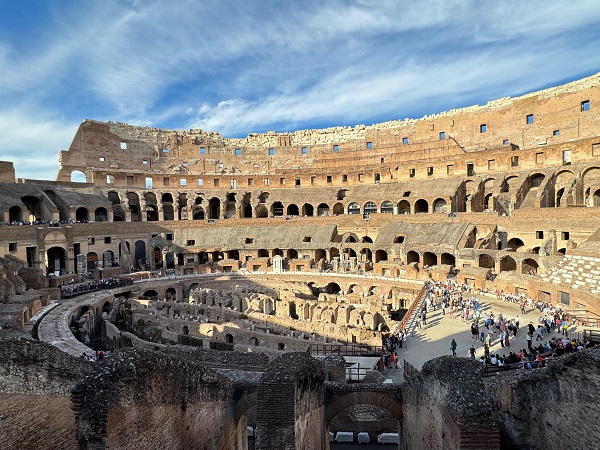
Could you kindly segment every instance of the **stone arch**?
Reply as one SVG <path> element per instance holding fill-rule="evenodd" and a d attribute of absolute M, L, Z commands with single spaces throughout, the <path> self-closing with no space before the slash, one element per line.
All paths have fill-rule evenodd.
<path fill-rule="evenodd" d="M 176 288 L 171 287 L 165 290 L 165 297 L 167 301 L 176 301 L 177 299 L 177 293 L 175 289 Z"/>
<path fill-rule="evenodd" d="M 315 250 L 315 261 L 318 261 L 324 258 L 326 258 L 326 250 L 322 249 L 319 249 Z"/>
<path fill-rule="evenodd" d="M 204 220 L 205 218 L 205 212 L 202 206 L 196 205 L 193 207 L 193 211 L 192 216 L 193 220 Z"/>
<path fill-rule="evenodd" d="M 598 190 L 595 190 L 591 197 L 591 203 L 593 207 L 599 207 L 600 205 L 600 189 L 596 189 Z"/>
<path fill-rule="evenodd" d="M 511 271 L 516 271 L 516 262 L 512 257 L 507 255 L 503 257 L 500 261 L 500 272 Z"/>
<path fill-rule="evenodd" d="M 126 193 L 128 207 L 131 215 L 131 221 L 141 221 L 142 219 L 141 215 L 140 202 L 138 194 L 134 192 L 128 192 Z"/>
<path fill-rule="evenodd" d="M 276 248 L 272 250 L 271 255 L 272 257 L 277 256 L 281 256 L 282 258 L 284 254 L 282 249 Z"/>
<path fill-rule="evenodd" d="M 344 233 L 344 235 L 342 237 L 342 242 L 349 243 L 355 243 L 359 242 L 358 236 L 354 233 L 348 232 L 349 233 Z"/>
<path fill-rule="evenodd" d="M 153 299 L 154 300 L 158 300 L 158 294 L 156 290 L 150 289 L 152 290 L 147 290 L 143 293 L 142 297 L 147 298 Z"/>
<path fill-rule="evenodd" d="M 407 252 L 406 259 L 407 264 L 416 263 L 418 263 L 420 259 L 419 255 L 416 251 L 412 251 Z"/>
<path fill-rule="evenodd" d="M 376 250 L 375 255 L 375 262 L 386 261 L 388 260 L 388 255 L 387 251 L 383 250 L 379 249 L 381 250 Z"/>
<path fill-rule="evenodd" d="M 426 199 L 420 199 L 415 202 L 414 206 L 414 210 L 415 214 L 420 213 L 428 213 L 429 211 L 429 205 Z"/>
<path fill-rule="evenodd" d="M 218 197 L 214 197 L 209 200 L 207 214 L 208 212 L 208 219 L 218 219 L 220 218 L 221 206 L 221 201 Z"/>
<path fill-rule="evenodd" d="M 225 342 L 231 344 L 235 343 L 234 342 L 234 337 L 231 333 L 227 333 L 225 336 Z"/>
<path fill-rule="evenodd" d="M 534 259 L 530 258 L 527 258 L 522 261 L 522 269 L 521 271 L 523 274 L 536 275 L 539 267 L 539 264 Z"/>
<path fill-rule="evenodd" d="M 87 222 L 89 219 L 89 212 L 87 208 L 83 207 L 78 207 L 76 210 L 76 216 L 75 218 L 77 222 Z"/>
<path fill-rule="evenodd" d="M 333 215 L 343 215 L 344 213 L 344 208 L 342 203 L 337 203 L 333 205 L 332 211 Z"/>
<path fill-rule="evenodd" d="M 455 256 L 449 253 L 442 253 L 441 256 L 441 264 L 446 265 L 455 266 Z"/>
<path fill-rule="evenodd" d="M 46 259 L 47 257 L 46 266 L 46 274 L 59 274 L 66 270 L 66 258 L 67 254 L 65 249 L 61 247 L 55 246 L 50 248 L 46 252 Z"/>
<path fill-rule="evenodd" d="M 509 250 L 517 251 L 521 248 L 524 247 L 524 243 L 521 239 L 517 237 L 513 237 L 507 241 L 506 249 L 511 249 Z"/>
<path fill-rule="evenodd" d="M 407 200 L 401 200 L 398 204 L 398 213 L 401 214 L 410 214 L 411 209 L 410 204 L 411 203 Z"/>
<path fill-rule="evenodd" d="M 271 209 L 271 215 L 275 217 L 283 216 L 284 214 L 284 207 L 282 202 L 278 201 L 277 201 L 272 204 Z"/>
<path fill-rule="evenodd" d="M 336 258 L 334 257 L 339 257 L 339 249 L 335 247 L 331 247 L 330 250 L 330 255 L 331 259 Z"/>
<path fill-rule="evenodd" d="M 314 209 L 313 205 L 309 203 L 305 203 L 302 207 L 302 216 L 309 217 L 313 216 L 314 214 Z"/>
<path fill-rule="evenodd" d="M 108 220 L 108 216 L 107 209 L 103 207 L 99 207 L 98 209 L 97 207 L 94 213 L 94 218 L 95 222 L 107 222 Z"/>
<path fill-rule="evenodd" d="M 269 255 L 269 253 L 267 249 L 259 249 L 257 253 L 257 255 L 259 258 L 264 257 L 268 257 Z"/>
<path fill-rule="evenodd" d="M 391 201 L 387 200 L 386 200 L 382 202 L 380 206 L 380 212 L 383 213 L 393 213 L 394 207 L 393 203 Z"/>
<path fill-rule="evenodd" d="M 528 182 L 531 188 L 539 188 L 546 176 L 542 173 L 534 173 L 528 176 Z"/>
<path fill-rule="evenodd" d="M 433 206 L 433 212 L 436 213 L 446 213 L 447 211 L 447 203 L 445 199 L 441 198 L 438 198 L 434 201 Z"/>
<path fill-rule="evenodd" d="M 251 337 L 249 340 L 249 345 L 252 346 L 259 346 L 259 341 L 257 337 Z"/>
<path fill-rule="evenodd" d="M 369 201 L 365 203 L 363 207 L 363 213 L 366 214 L 372 214 L 377 213 L 378 210 L 377 207 L 376 203 L 372 201 Z"/>
<path fill-rule="evenodd" d="M 286 211 L 286 215 L 293 216 L 298 216 L 300 215 L 298 206 L 295 204 L 290 204 L 289 206 L 288 204 Z"/>
<path fill-rule="evenodd" d="M 434 254 L 436 253 L 429 252 L 425 252 L 423 255 L 423 264 L 426 266 L 434 266 L 438 264 L 438 260 L 437 255 Z"/>
<path fill-rule="evenodd" d="M 269 214 L 268 215 L 268 210 L 264 204 L 260 204 L 256 207 L 255 212 L 256 219 L 257 218 L 267 218 Z"/>
<path fill-rule="evenodd" d="M 326 293 L 334 295 L 340 293 L 341 290 L 340 285 L 334 282 L 329 282 L 325 288 Z"/>
<path fill-rule="evenodd" d="M 320 203 L 317 207 L 317 216 L 325 216 L 329 215 L 330 208 L 329 207 L 326 203 Z M 343 205 L 342 207 L 342 212 L 343 210 Z"/>
<path fill-rule="evenodd" d="M 386 391 L 382 392 L 378 391 L 370 391 L 365 389 L 359 391 L 348 393 L 344 395 L 336 396 L 334 400 L 327 403 L 325 410 L 325 426 L 328 428 L 333 418 L 348 408 L 362 404 L 376 406 L 388 411 L 394 419 L 400 422 L 403 416 L 402 405 L 399 399 L 395 392 Z"/>
<path fill-rule="evenodd" d="M 361 210 L 360 209 L 360 205 L 356 202 L 351 202 L 348 206 L 348 214 L 360 214 Z"/>
<path fill-rule="evenodd" d="M 361 243 L 373 243 L 373 241 L 371 237 L 367 236 L 363 236 L 360 240 Z"/>
<path fill-rule="evenodd" d="M 509 176 L 505 178 L 501 186 L 500 192 L 505 193 L 514 192 L 517 187 L 518 177 L 519 176 L 514 175 L 513 176 Z"/>
<path fill-rule="evenodd" d="M 73 183 L 87 183 L 87 177 L 85 173 L 83 171 L 79 170 L 73 170 L 70 175 L 70 181 Z"/>
<path fill-rule="evenodd" d="M 490 255 L 483 253 L 479 255 L 478 260 L 478 266 L 481 268 L 495 269 L 495 262 L 494 258 Z"/>
<path fill-rule="evenodd" d="M 298 257 L 298 251 L 295 249 L 287 249 L 286 254 L 286 258 L 289 259 L 297 259 Z"/>

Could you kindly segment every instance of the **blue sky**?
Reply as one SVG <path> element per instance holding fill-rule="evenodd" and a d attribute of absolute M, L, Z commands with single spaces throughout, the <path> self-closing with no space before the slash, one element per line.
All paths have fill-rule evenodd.
<path fill-rule="evenodd" d="M 0 2 L 0 160 L 13 161 L 19 178 L 54 179 L 58 168 L 58 150 L 67 149 L 79 124 L 86 118 L 174 129 L 198 128 L 220 132 L 226 137 L 242 137 L 254 132 L 285 131 L 341 125 L 369 124 L 425 115 L 533 91 L 600 72 L 600 2 L 596 0 L 513 0 L 492 2 L 477 0 L 321 0 L 317 1 L 239 0 L 21 0 Z"/>

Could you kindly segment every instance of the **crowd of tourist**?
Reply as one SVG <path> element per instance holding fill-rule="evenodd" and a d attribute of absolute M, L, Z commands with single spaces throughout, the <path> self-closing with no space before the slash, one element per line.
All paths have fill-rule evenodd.
<path fill-rule="evenodd" d="M 501 312 L 494 312 L 490 305 L 483 305 L 479 296 L 488 292 L 480 290 L 475 290 L 464 284 L 457 283 L 455 279 L 450 278 L 443 282 L 428 281 L 425 286 L 425 293 L 421 309 L 416 313 L 415 326 L 416 333 L 425 332 L 430 326 L 437 326 L 439 320 L 435 321 L 437 325 L 427 324 L 430 314 L 437 311 L 442 316 L 461 322 L 470 327 L 471 345 L 466 351 L 466 356 L 492 366 L 501 366 L 516 365 L 513 367 L 531 368 L 541 366 L 546 358 L 591 348 L 595 344 L 586 339 L 582 342 L 571 332 L 573 324 L 564 310 L 548 303 L 531 299 L 522 294 L 518 295 L 496 291 L 496 299 L 518 304 L 522 316 L 538 312 L 538 319 L 530 320 L 525 330 L 522 325 L 523 321 L 519 315 L 511 317 Z M 406 348 L 406 331 L 397 329 L 390 336 L 384 345 L 384 354 L 393 366 L 395 347 Z M 524 333 L 528 348 L 512 350 L 520 333 Z M 451 338 L 449 352 L 453 355 L 463 354 L 464 349 L 459 349 L 455 338 Z M 403 336 L 402 343 L 398 346 L 398 336 Z M 501 309 L 497 304 L 495 308 Z"/>
<path fill-rule="evenodd" d="M 75 221 L 71 219 L 65 220 L 48 220 L 36 219 L 35 221 L 23 220 L 25 221 L 20 221 L 0 222 L 0 226 L 16 226 L 39 225 L 47 225 L 50 227 L 58 227 L 61 225 L 67 225 L 77 223 L 90 223 L 87 219 Z"/>
<path fill-rule="evenodd" d="M 109 278 L 104 278 L 100 280 L 95 280 L 83 282 L 78 282 L 74 281 L 60 286 L 62 299 L 70 298 L 87 293 L 105 289 L 109 289 L 131 285 L 135 281 L 130 277 L 126 278 L 114 277 Z"/>

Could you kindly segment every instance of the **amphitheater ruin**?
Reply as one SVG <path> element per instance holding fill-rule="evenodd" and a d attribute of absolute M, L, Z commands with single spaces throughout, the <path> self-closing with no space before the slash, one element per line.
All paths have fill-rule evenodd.
<path fill-rule="evenodd" d="M 384 339 L 399 326 L 411 333 L 427 281 L 452 279 L 470 291 L 502 291 L 561 308 L 583 330 L 600 324 L 600 73 L 578 81 L 518 97 L 427 116 L 364 126 L 250 134 L 241 140 L 202 130 L 177 131 L 85 119 L 67 150 L 60 152 L 57 181 L 17 179 L 12 162 L 0 161 L 0 447 L 10 449 L 198 448 L 231 450 L 260 449 L 334 449 L 329 432 L 351 424 L 360 413 L 385 416 L 381 427 L 398 434 L 398 449 L 529 449 L 600 448 L 597 426 L 600 350 L 592 349 L 553 359 L 543 369 L 504 372 L 485 378 L 480 362 L 444 356 L 428 361 L 402 383 L 389 383 L 374 369 L 365 370 L 358 383 L 348 382 L 348 365 L 354 355 L 379 362 Z M 108 354 L 98 362 L 82 357 L 101 349 Z"/>

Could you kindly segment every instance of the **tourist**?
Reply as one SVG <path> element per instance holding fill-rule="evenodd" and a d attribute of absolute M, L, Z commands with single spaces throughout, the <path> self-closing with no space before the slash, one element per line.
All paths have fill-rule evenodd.
<path fill-rule="evenodd" d="M 450 346 L 450 350 L 452 351 L 452 355 L 455 356 L 456 356 L 457 343 L 456 343 L 455 339 L 452 339 Z"/>

